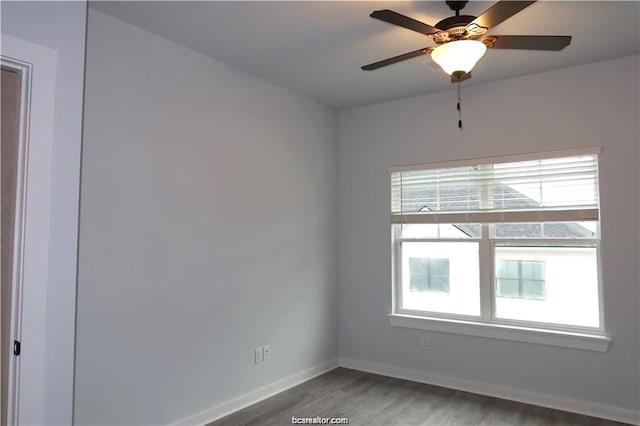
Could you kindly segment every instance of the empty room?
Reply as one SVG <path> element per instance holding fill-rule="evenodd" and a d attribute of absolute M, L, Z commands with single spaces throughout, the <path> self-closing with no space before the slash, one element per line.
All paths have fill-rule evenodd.
<path fill-rule="evenodd" d="M 2 162 L 1 423 L 11 425 L 253 425 L 326 424 L 375 425 L 640 425 L 640 1 L 4 1 L 0 2 L 2 79 Z"/>

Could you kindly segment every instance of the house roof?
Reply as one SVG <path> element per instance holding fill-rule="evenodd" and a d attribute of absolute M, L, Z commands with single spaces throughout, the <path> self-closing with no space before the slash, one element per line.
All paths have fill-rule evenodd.
<path fill-rule="evenodd" d="M 504 223 L 495 225 L 495 237 L 500 238 L 511 238 L 515 237 L 524 238 L 593 238 L 596 233 L 576 222 L 555 222 L 553 223 Z M 448 188 L 437 190 L 433 189 L 413 191 L 412 197 L 421 196 L 426 200 L 436 199 L 436 191 L 440 191 L 438 206 L 429 203 L 416 210 L 421 211 L 436 211 L 459 210 L 459 200 L 464 198 L 469 199 L 469 208 L 479 208 L 479 196 L 477 188 Z M 506 184 L 498 184 L 493 187 L 494 193 L 494 202 L 498 203 L 497 208 L 520 209 L 539 206 L 537 202 Z M 453 224 L 457 229 L 469 236 L 477 236 L 478 232 L 473 224 Z"/>

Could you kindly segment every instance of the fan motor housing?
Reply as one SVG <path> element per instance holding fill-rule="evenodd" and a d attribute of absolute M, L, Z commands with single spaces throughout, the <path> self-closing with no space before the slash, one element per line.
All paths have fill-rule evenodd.
<path fill-rule="evenodd" d="M 476 16 L 466 15 L 459 15 L 446 18 L 438 22 L 435 27 L 443 31 L 432 36 L 434 41 L 439 44 L 461 39 L 474 38 L 480 35 L 487 30 L 483 28 L 474 26 L 474 31 L 470 31 L 468 24 L 475 20 Z"/>
<path fill-rule="evenodd" d="M 464 27 L 468 24 L 472 22 L 477 17 L 469 15 L 459 15 L 457 16 L 453 16 L 443 19 L 436 24 L 435 23 L 435 27 L 444 31 L 457 27 Z"/>

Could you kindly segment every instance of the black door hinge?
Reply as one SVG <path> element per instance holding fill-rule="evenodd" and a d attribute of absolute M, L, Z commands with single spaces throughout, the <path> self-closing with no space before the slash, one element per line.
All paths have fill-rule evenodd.
<path fill-rule="evenodd" d="M 21 351 L 21 345 L 20 341 L 15 340 L 14 342 L 14 346 L 13 353 L 15 356 L 19 356 Z"/>

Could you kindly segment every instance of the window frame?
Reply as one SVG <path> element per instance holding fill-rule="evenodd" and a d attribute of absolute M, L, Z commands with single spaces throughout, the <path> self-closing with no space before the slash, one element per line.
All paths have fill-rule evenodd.
<path fill-rule="evenodd" d="M 401 232 L 401 224 L 392 224 L 393 250 L 392 260 L 393 278 L 393 314 L 406 315 L 418 317 L 472 321 L 489 325 L 512 326 L 564 332 L 583 333 L 599 335 L 605 335 L 604 314 L 602 295 L 600 243 L 600 238 L 561 239 L 537 238 L 520 239 L 512 238 L 490 238 L 489 224 L 481 224 L 482 233 L 480 237 L 458 238 L 403 238 L 398 236 Z M 593 245 L 596 251 L 598 290 L 598 302 L 599 327 L 592 327 L 551 323 L 535 321 L 500 318 L 496 315 L 495 262 L 495 247 L 500 244 L 517 246 L 546 247 L 576 245 Z M 402 308 L 402 252 L 401 246 L 403 242 L 478 242 L 479 254 L 480 316 L 430 311 L 421 311 Z"/>
<path fill-rule="evenodd" d="M 394 313 L 418 316 L 426 316 L 423 314 L 427 313 L 431 316 L 441 318 L 446 318 L 462 320 L 482 320 L 482 303 L 480 307 L 481 311 L 481 316 L 476 316 L 443 312 L 427 311 L 420 311 L 401 308 L 402 304 L 402 260 L 401 243 L 407 242 L 476 242 L 480 245 L 481 243 L 479 238 L 396 238 L 393 261 L 393 268 L 395 272 L 393 296 Z M 397 232 L 401 225 L 396 224 L 393 232 Z M 479 261 L 480 273 L 482 274 L 482 267 Z"/>
<path fill-rule="evenodd" d="M 451 332 L 470 335 L 506 336 L 506 340 L 529 341 L 540 343 L 538 337 L 552 335 L 551 341 L 555 341 L 560 346 L 606 351 L 611 339 L 606 336 L 600 244 L 600 219 L 598 214 L 596 234 L 594 238 L 496 238 L 490 231 L 490 223 L 481 223 L 481 236 L 464 238 L 412 238 L 402 237 L 402 223 L 391 221 L 392 251 L 392 311 L 389 315 L 392 325 L 430 330 L 447 331 L 447 323 L 451 323 Z M 595 248 L 596 258 L 599 327 L 595 327 L 542 322 L 526 320 L 498 318 L 496 314 L 496 301 L 495 250 L 498 245 L 510 245 L 524 247 L 529 246 L 558 246 L 587 245 Z M 480 316 L 473 316 L 449 313 L 411 310 L 402 308 L 402 243 L 407 242 L 448 242 L 477 242 L 479 248 Z M 583 150 L 560 151 L 502 157 L 498 157 L 499 162 L 538 160 L 574 156 L 600 154 L 601 148 L 587 148 Z M 492 159 L 476 159 L 424 165 L 424 169 L 465 166 L 472 164 L 493 164 Z M 390 173 L 406 170 L 419 170 L 420 166 L 414 165 L 389 168 Z M 576 336 L 587 339 L 587 343 L 563 342 L 564 338 L 575 340 Z M 552 217 L 537 222 L 544 223 L 554 222 Z M 517 338 L 509 338 L 509 330 L 515 332 Z M 450 213 L 443 211 L 442 219 Z M 490 333 L 486 329 L 494 329 Z"/>

